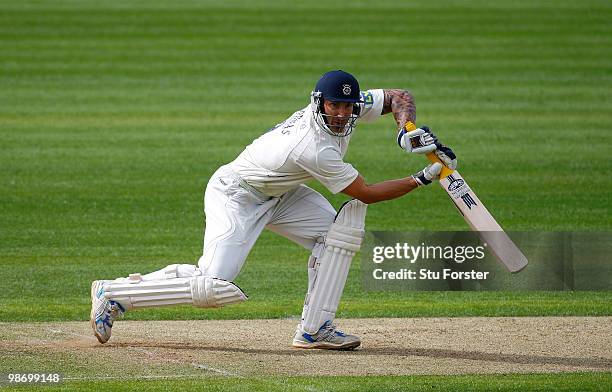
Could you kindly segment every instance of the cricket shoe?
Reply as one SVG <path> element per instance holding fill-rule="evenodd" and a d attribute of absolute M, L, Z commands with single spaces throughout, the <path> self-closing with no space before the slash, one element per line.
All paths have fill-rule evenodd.
<path fill-rule="evenodd" d="M 299 348 L 312 349 L 345 350 L 352 350 L 361 345 L 360 337 L 346 334 L 338 330 L 336 326 L 331 324 L 331 321 L 326 321 L 316 334 L 310 334 L 304 331 L 300 325 L 298 325 L 293 341 L 293 347 Z"/>
<path fill-rule="evenodd" d="M 117 302 L 106 299 L 104 295 L 104 284 L 110 282 L 109 280 L 97 280 L 92 282 L 91 289 L 92 309 L 91 307 L 90 322 L 95 336 L 100 343 L 105 343 L 111 338 L 112 327 L 115 320 L 123 315 L 126 310 Z"/>

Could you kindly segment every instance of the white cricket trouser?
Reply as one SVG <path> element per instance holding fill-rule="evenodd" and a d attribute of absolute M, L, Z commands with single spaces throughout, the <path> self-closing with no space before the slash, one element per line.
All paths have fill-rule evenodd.
<path fill-rule="evenodd" d="M 212 176 L 206 188 L 204 202 L 204 209 L 206 220 L 203 255 L 198 262 L 199 269 L 206 275 L 231 281 L 235 279 L 242 267 L 251 249 L 264 228 L 271 230 L 310 250 L 326 234 L 334 220 L 336 212 L 329 202 L 321 194 L 306 186 L 302 185 L 279 197 L 270 198 L 249 187 L 226 166 L 222 166 Z"/>

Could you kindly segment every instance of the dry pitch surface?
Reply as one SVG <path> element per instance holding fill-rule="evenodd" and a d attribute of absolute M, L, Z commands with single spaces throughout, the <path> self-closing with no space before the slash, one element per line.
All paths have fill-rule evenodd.
<path fill-rule="evenodd" d="M 290 344 L 296 320 L 154 321 L 120 321 L 115 324 L 114 335 L 109 343 L 101 345 L 94 339 L 87 322 L 38 323 L 0 323 L 0 354 L 5 370 L 21 371 L 38 369 L 60 371 L 69 379 L 130 378 L 169 378 L 199 375 L 251 376 L 272 375 L 363 375 L 456 374 L 591 371 L 612 371 L 612 317 L 525 317 L 521 318 L 421 318 L 399 319 L 355 319 L 337 320 L 340 327 L 363 338 L 363 346 L 354 352 L 340 352 L 291 349 Z"/>

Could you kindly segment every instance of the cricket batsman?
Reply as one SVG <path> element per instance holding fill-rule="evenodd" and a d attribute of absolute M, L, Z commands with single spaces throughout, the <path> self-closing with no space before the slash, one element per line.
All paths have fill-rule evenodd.
<path fill-rule="evenodd" d="M 440 163 L 430 164 L 421 171 L 408 177 L 369 184 L 351 164 L 344 162 L 351 135 L 359 121 L 372 121 L 385 114 L 392 113 L 399 129 L 397 143 L 407 152 L 423 154 L 434 151 L 441 161 L 454 170 L 457 158 L 451 149 L 443 145 L 426 126 L 409 132 L 405 126 L 416 122 L 416 109 L 413 97 L 409 92 L 397 89 L 377 89 L 362 91 L 355 77 L 341 70 L 326 72 L 318 81 L 311 95 L 310 104 L 256 139 L 233 161 L 220 167 L 211 177 L 205 190 L 204 209 L 206 220 L 203 253 L 196 265 L 174 264 L 145 275 L 135 274 L 113 280 L 95 280 L 91 287 L 91 327 L 100 344 L 110 340 L 113 322 L 127 310 L 182 304 L 205 308 L 226 306 L 247 300 L 246 294 L 233 282 L 239 273 L 251 249 L 264 228 L 283 236 L 311 251 L 308 261 L 308 285 L 301 320 L 292 339 L 295 348 L 353 349 L 362 344 L 359 337 L 343 333 L 333 323 L 352 259 L 359 249 L 364 235 L 366 208 L 368 204 L 398 198 L 437 179 L 442 167 Z M 324 196 L 304 184 L 314 178 L 333 194 L 341 192 L 353 198 L 336 211 Z"/>

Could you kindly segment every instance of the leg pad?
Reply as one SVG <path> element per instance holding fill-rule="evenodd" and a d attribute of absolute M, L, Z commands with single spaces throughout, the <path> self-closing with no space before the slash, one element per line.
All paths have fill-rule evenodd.
<path fill-rule="evenodd" d="M 219 307 L 244 301 L 248 298 L 237 285 L 231 282 L 207 276 L 199 276 L 188 278 L 179 278 L 153 281 L 131 279 L 127 282 L 110 282 L 104 286 L 106 298 L 117 302 L 128 309 L 168 306 L 182 304 L 191 304 L 197 307 Z"/>
<path fill-rule="evenodd" d="M 343 206 L 336 217 L 327 234 L 322 255 L 315 260 L 314 271 L 308 271 L 311 276 L 312 287 L 306 298 L 302 315 L 302 329 L 308 333 L 313 334 L 318 332 L 322 325 L 333 322 L 348 274 L 349 268 L 353 257 L 359 249 L 365 233 L 364 229 L 366 210 L 367 205 L 357 200 L 352 200 Z"/>

